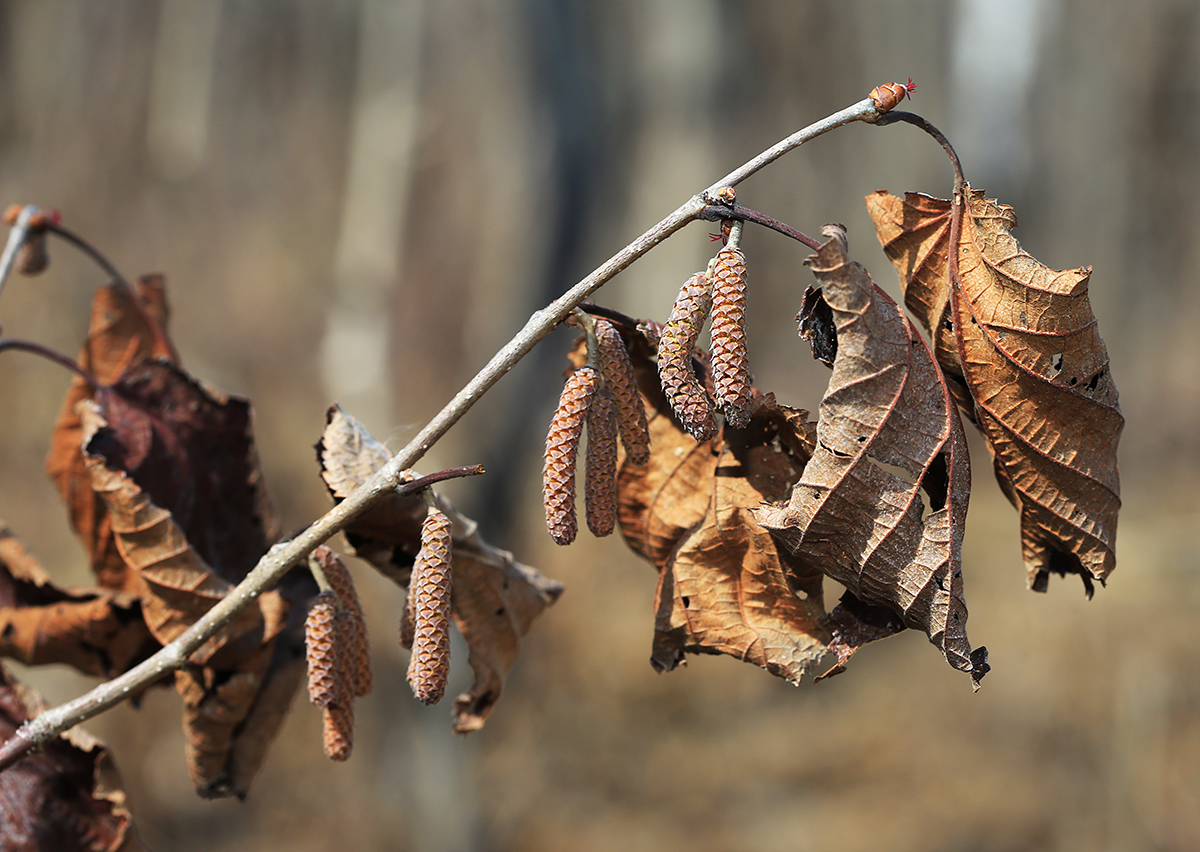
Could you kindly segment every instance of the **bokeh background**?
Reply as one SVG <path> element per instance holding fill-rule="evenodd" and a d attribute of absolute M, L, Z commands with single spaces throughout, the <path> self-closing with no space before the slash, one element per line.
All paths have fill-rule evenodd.
<path fill-rule="evenodd" d="M 1200 333 L 1200 5 L 1188 0 L 953 0 L 818 2 L 803 0 L 261 0 L 250 2 L 26 0 L 0 3 L 0 201 L 55 207 L 129 275 L 162 270 L 168 277 L 174 339 L 192 373 L 255 401 L 259 452 L 285 530 L 308 522 L 328 506 L 311 453 L 328 403 L 338 401 L 394 447 L 403 445 L 534 311 L 684 200 L 762 148 L 894 79 L 919 82 L 914 108 L 950 134 L 973 183 L 1018 209 L 1022 245 L 1055 269 L 1093 263 L 1092 294 L 1128 421 L 1121 451 L 1124 502 L 1115 575 L 1089 602 L 1078 582 L 1054 582 L 1046 596 L 1026 591 L 1014 513 L 995 489 L 983 444 L 974 442 L 975 484 L 964 556 L 972 641 L 989 646 L 994 669 L 978 694 L 916 633 L 864 649 L 841 678 L 795 688 L 731 659 L 705 657 L 662 677 L 648 667 L 655 574 L 614 538 L 555 548 L 541 527 L 539 450 L 571 336 L 559 331 L 516 369 L 421 462 L 421 469 L 485 462 L 489 476 L 446 489 L 493 539 L 568 588 L 534 629 L 487 728 L 465 740 L 450 734 L 448 707 L 422 708 L 403 684 L 406 655 L 394 642 L 401 592 L 356 564 L 374 635 L 378 690 L 361 704 L 355 756 L 335 766 L 320 754 L 320 716 L 300 696 L 247 802 L 199 800 L 184 773 L 178 699 L 167 689 L 88 724 L 113 747 L 143 840 L 154 850 L 697 850 L 1189 850 L 1200 848 L 1200 573 Z M 875 188 L 948 194 L 952 174 L 937 146 L 912 127 L 852 125 L 807 145 L 740 187 L 740 200 L 814 234 L 827 220 L 848 224 L 852 250 L 893 295 L 900 291 L 861 202 Z M 40 359 L 9 352 L 0 360 L 0 513 L 62 583 L 87 583 L 87 569 L 41 466 L 68 375 Z M 758 383 L 791 404 L 816 407 L 827 375 L 794 336 L 806 249 L 767 232 L 749 231 L 751 361 Z M 60 245 L 46 276 L 11 280 L 0 301 L 3 332 L 76 352 L 100 272 Z M 708 225 L 687 229 L 600 292 L 600 303 L 664 320 L 679 284 L 709 257 Z M 80 695 L 92 682 L 65 670 L 20 670 L 54 702 Z M 470 683 L 461 652 L 450 694 Z"/>

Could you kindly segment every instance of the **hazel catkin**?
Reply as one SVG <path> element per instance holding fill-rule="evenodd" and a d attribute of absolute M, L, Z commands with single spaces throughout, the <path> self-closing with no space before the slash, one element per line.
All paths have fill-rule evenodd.
<path fill-rule="evenodd" d="M 341 658 L 341 644 L 338 640 L 337 621 L 337 595 L 328 589 L 319 593 L 312 601 L 305 624 L 306 654 L 309 696 L 313 704 L 322 707 L 350 701 Z"/>
<path fill-rule="evenodd" d="M 349 570 L 336 553 L 327 547 L 321 546 L 314 551 L 314 555 L 340 604 L 337 620 L 338 636 L 349 681 L 354 696 L 364 696 L 370 693 L 373 685 L 368 638 L 363 611 Z"/>
<path fill-rule="evenodd" d="M 594 396 L 588 413 L 585 470 L 585 505 L 587 525 L 595 536 L 604 537 L 614 532 L 617 516 L 617 405 L 608 391 L 603 389 Z"/>
<path fill-rule="evenodd" d="M 745 321 L 746 299 L 746 274 L 744 254 L 738 249 L 726 247 L 720 250 L 710 265 L 709 275 L 712 289 L 712 327 L 711 332 L 713 377 L 718 407 L 725 415 L 727 422 L 735 428 L 742 428 L 749 422 L 752 400 L 749 376 Z"/>
<path fill-rule="evenodd" d="M 620 333 L 612 323 L 603 319 L 596 319 L 595 324 L 598 362 L 601 379 L 612 395 L 619 424 L 620 437 L 633 464 L 645 464 L 649 459 L 649 432 L 645 408 L 636 384 L 632 363 Z"/>
<path fill-rule="evenodd" d="M 431 511 L 423 521 L 420 551 L 415 561 L 409 590 L 413 611 L 413 632 L 412 651 L 407 678 L 415 696 L 425 704 L 435 704 L 444 696 L 450 661 L 449 626 L 451 606 L 451 587 L 452 547 L 450 519 L 441 512 Z"/>
<path fill-rule="evenodd" d="M 697 273 L 687 280 L 679 292 L 670 317 L 660 333 L 658 345 L 658 365 L 663 390 L 680 422 L 697 441 L 708 440 L 716 433 L 716 424 L 708 395 L 693 369 L 691 357 L 701 330 L 712 306 L 712 296 L 707 274 Z"/>
<path fill-rule="evenodd" d="M 575 538 L 578 530 L 575 505 L 575 475 L 579 444 L 585 417 L 597 384 L 597 374 L 593 368 L 585 366 L 572 372 L 565 384 L 547 436 L 544 468 L 543 493 L 548 531 L 555 542 L 561 545 L 570 544 Z"/>

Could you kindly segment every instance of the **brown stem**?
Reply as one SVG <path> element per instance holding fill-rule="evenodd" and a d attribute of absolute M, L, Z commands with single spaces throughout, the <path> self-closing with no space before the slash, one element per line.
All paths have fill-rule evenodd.
<path fill-rule="evenodd" d="M 903 122 L 911 124 L 921 129 L 938 141 L 950 159 L 956 178 L 956 187 L 965 182 L 961 161 L 947 137 L 935 126 L 922 116 L 912 113 L 900 111 L 893 111 L 884 114 L 874 123 L 878 126 L 884 126 L 897 122 Z"/>
<path fill-rule="evenodd" d="M 753 209 L 745 207 L 739 204 L 731 207 L 722 205 L 707 205 L 700 213 L 698 218 L 708 221 L 733 220 L 750 221 L 768 228 L 798 241 L 815 250 L 819 250 L 821 242 L 799 231 L 784 223 Z"/>
<path fill-rule="evenodd" d="M 482 464 L 470 466 L 447 469 L 423 476 L 401 484 L 395 490 L 402 496 L 419 493 L 430 486 L 440 482 L 452 479 L 483 474 L 485 470 Z"/>
<path fill-rule="evenodd" d="M 697 217 L 707 204 L 706 196 L 724 186 L 737 184 L 792 149 L 831 130 L 854 121 L 874 121 L 880 116 L 872 100 L 867 98 L 784 139 L 691 198 L 620 251 L 544 309 L 533 314 L 526 324 L 428 424 L 368 481 L 290 541 L 273 546 L 241 582 L 190 627 L 147 660 L 79 698 L 47 710 L 25 724 L 0 747 L 0 771 L 12 765 L 25 754 L 68 729 L 125 700 L 131 694 L 184 665 L 194 651 L 313 550 L 385 496 L 404 484 L 401 476 L 536 344 L 551 333 L 572 311 L 617 274 Z"/>
<path fill-rule="evenodd" d="M 28 352 L 35 354 L 59 364 L 74 372 L 86 381 L 94 390 L 105 386 L 77 362 L 72 359 L 38 343 L 15 339 L 0 340 L 0 352 L 8 349 Z"/>
<path fill-rule="evenodd" d="M 47 223 L 46 230 L 74 246 L 90 258 L 111 278 L 127 291 L 141 318 L 150 330 L 158 347 L 169 354 L 170 360 L 177 362 L 179 358 L 173 345 L 166 335 L 165 331 L 153 316 L 146 309 L 140 294 L 105 255 L 83 238 L 60 224 Z"/>

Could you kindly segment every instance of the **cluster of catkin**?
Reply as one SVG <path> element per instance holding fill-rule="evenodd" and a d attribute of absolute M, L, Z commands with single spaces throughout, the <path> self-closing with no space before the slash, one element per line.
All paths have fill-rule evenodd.
<path fill-rule="evenodd" d="M 450 663 L 450 631 L 452 568 L 452 524 L 450 518 L 440 511 L 430 510 L 422 525 L 420 550 L 415 560 L 408 588 L 407 602 L 400 629 L 400 643 L 411 651 L 407 678 L 414 695 L 425 704 L 431 705 L 439 702 L 445 693 Z"/>
<path fill-rule="evenodd" d="M 305 625 L 309 697 L 323 712 L 325 753 L 333 760 L 344 761 L 350 756 L 353 742 L 354 698 L 367 695 L 373 686 L 365 622 L 357 594 L 349 572 L 338 556 L 327 548 L 321 547 L 314 551 L 315 572 L 324 576 L 323 590 L 312 600 Z"/>
<path fill-rule="evenodd" d="M 676 415 L 685 428 L 699 441 L 709 440 L 716 432 L 715 410 L 722 412 L 728 424 L 736 428 L 743 428 L 750 419 L 753 401 L 748 369 L 745 320 L 746 298 L 746 271 L 744 254 L 737 248 L 725 246 L 710 262 L 706 271 L 695 274 L 685 282 L 678 295 L 670 317 L 659 335 L 658 362 L 662 387 Z M 716 404 L 711 401 L 704 385 L 693 368 L 692 355 L 705 322 L 711 315 L 711 365 Z"/>
<path fill-rule="evenodd" d="M 563 546 L 572 542 L 577 534 L 575 473 L 579 446 L 586 420 L 588 436 L 585 467 L 585 504 L 587 525 L 595 536 L 606 536 L 614 531 L 617 518 L 617 439 L 618 433 L 632 464 L 645 464 L 649 458 L 649 433 L 644 405 L 636 385 L 632 364 L 619 330 L 607 319 L 596 318 L 584 321 L 588 337 L 588 364 L 573 371 L 566 382 L 546 440 L 543 492 L 548 530 L 554 541 Z"/>

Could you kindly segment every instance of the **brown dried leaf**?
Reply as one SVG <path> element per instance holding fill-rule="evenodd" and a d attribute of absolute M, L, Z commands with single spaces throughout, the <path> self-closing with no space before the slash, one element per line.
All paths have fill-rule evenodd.
<path fill-rule="evenodd" d="M 867 604 L 892 608 L 909 627 L 923 630 L 953 666 L 981 678 L 985 652 L 972 653 L 965 631 L 967 613 L 962 594 L 961 547 L 970 482 L 966 445 L 956 407 L 928 348 L 896 304 L 872 283 L 864 268 L 848 259 L 845 232 L 841 226 L 825 226 L 826 243 L 806 263 L 812 267 L 836 326 L 837 350 L 829 386 L 819 410 L 816 448 L 788 502 L 765 507 L 756 513 L 759 521 L 789 550 L 809 564 L 818 566 Z M 929 500 L 928 513 L 920 492 Z"/>
<path fill-rule="evenodd" d="M 134 284 L 134 292 L 119 284 L 111 284 L 97 291 L 93 299 L 89 331 L 78 362 L 103 384 L 113 384 L 127 368 L 152 358 L 177 359 L 164 333 L 168 314 L 162 276 L 140 277 Z M 72 525 L 85 548 L 99 584 L 108 589 L 137 592 L 139 577 L 128 571 L 113 542 L 109 521 L 101 501 L 93 492 L 81 451 L 82 423 L 76 411 L 77 403 L 93 396 L 92 388 L 79 376 L 70 385 L 56 425 L 46 463 L 47 470 L 67 505 Z"/>
<path fill-rule="evenodd" d="M 51 741 L 40 751 L 0 774 L 0 852 L 138 852 L 143 849 L 134 829 L 121 780 L 106 746 L 77 727 Z M 44 703 L 34 690 L 22 687 L 0 663 L 0 742 L 11 738 L 19 726 L 42 711 Z"/>
<path fill-rule="evenodd" d="M 724 653 L 757 665 L 795 684 L 825 653 L 830 638 L 823 601 L 822 576 L 810 564 L 778 549 L 771 535 L 755 520 L 754 511 L 764 500 L 783 498 L 807 461 L 795 426 L 806 423 L 805 413 L 777 407 L 769 399 L 757 410 L 745 430 L 722 430 L 722 435 L 703 445 L 717 454 L 716 468 L 699 484 L 708 503 L 702 521 L 687 531 L 662 568 L 656 599 L 656 620 L 651 662 L 660 671 L 675 669 L 685 653 Z"/>
<path fill-rule="evenodd" d="M 504 681 L 519 655 L 521 637 L 527 633 L 536 617 L 562 593 L 561 585 L 540 575 L 537 571 L 516 561 L 511 553 L 490 545 L 479 533 L 475 522 L 461 515 L 447 501 L 439 499 L 439 509 L 452 519 L 453 553 L 452 616 L 469 649 L 469 661 L 476 679 L 470 691 L 455 699 L 454 728 L 461 734 L 481 728 L 502 692 Z M 422 498 L 394 496 L 383 500 L 345 530 L 358 555 L 371 563 L 389 578 L 407 588 L 412 561 L 420 547 L 420 530 L 427 508 Z M 327 426 L 317 447 L 323 478 L 335 501 L 344 498 L 385 464 L 391 454 L 352 417 L 334 405 L 327 414 Z"/>
<path fill-rule="evenodd" d="M 29 554 L 4 523 L 0 520 L 0 657 L 11 657 L 27 665 L 66 663 L 86 674 L 113 677 L 142 661 L 160 647 L 149 632 L 143 620 L 140 604 L 135 597 L 102 589 L 63 589 L 55 585 L 37 561 Z"/>
<path fill-rule="evenodd" d="M 1050 573 L 1080 575 L 1090 596 L 1094 579 L 1103 583 L 1115 566 L 1115 534 L 1120 501 L 1116 451 L 1124 423 L 1107 355 L 1087 293 L 1091 267 L 1056 272 L 1023 252 L 1009 231 L 1018 224 L 1013 210 L 966 186 L 964 194 L 966 209 L 957 246 L 957 283 L 951 287 L 949 252 L 953 203 L 910 192 L 902 199 L 879 191 L 866 199 L 882 244 L 900 274 L 907 303 L 934 335 L 938 359 L 947 373 L 962 377 L 955 397 L 980 426 L 993 453 L 995 472 L 1002 489 L 1020 512 L 1022 543 L 1031 589 L 1045 591 Z"/>

